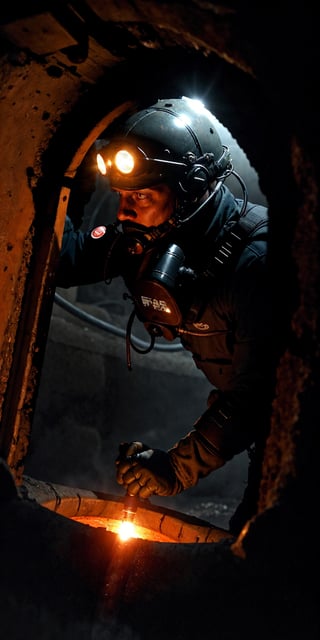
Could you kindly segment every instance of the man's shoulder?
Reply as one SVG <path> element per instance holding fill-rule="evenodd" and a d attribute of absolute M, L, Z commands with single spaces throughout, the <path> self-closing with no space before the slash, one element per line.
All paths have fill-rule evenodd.
<path fill-rule="evenodd" d="M 262 205 L 252 203 L 248 202 L 244 213 L 240 217 L 236 225 L 242 229 L 245 236 L 249 237 L 252 236 L 257 236 L 262 237 L 268 230 L 269 223 L 269 219 L 268 208 Z"/>

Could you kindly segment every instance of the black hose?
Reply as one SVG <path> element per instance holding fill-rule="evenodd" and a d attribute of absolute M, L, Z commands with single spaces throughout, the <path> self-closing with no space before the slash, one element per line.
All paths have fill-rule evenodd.
<path fill-rule="evenodd" d="M 125 330 L 110 323 L 100 319 L 90 314 L 68 301 L 56 292 L 55 291 L 54 299 L 57 305 L 63 308 L 75 316 L 103 330 L 120 337 L 126 338 L 126 330 Z M 175 352 L 183 349 L 181 343 L 177 344 L 159 344 L 155 343 L 152 349 L 165 352 Z M 131 338 L 132 342 L 142 349 L 149 349 L 150 344 L 133 335 Z"/>

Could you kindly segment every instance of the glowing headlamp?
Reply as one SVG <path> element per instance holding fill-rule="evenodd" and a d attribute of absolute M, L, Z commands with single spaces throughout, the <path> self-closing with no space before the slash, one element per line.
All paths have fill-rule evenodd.
<path fill-rule="evenodd" d="M 99 153 L 98 153 L 96 158 L 97 162 L 97 165 L 98 169 L 102 175 L 106 175 L 107 171 L 106 163 L 105 162 L 103 156 Z"/>
<path fill-rule="evenodd" d="M 119 171 L 124 174 L 129 174 L 133 171 L 135 164 L 134 158 L 132 154 L 126 150 L 121 150 L 116 153 L 115 158 L 115 164 L 118 170 Z"/>
<path fill-rule="evenodd" d="M 98 170 L 104 176 L 109 175 L 110 183 L 112 188 L 134 190 L 147 188 L 164 181 L 168 179 L 169 173 L 171 178 L 180 172 L 184 173 L 190 167 L 185 161 L 180 162 L 171 158 L 169 150 L 146 149 L 137 144 L 129 141 L 127 146 L 126 141 L 120 140 L 107 145 L 108 149 L 100 150 L 96 157 Z"/>
<path fill-rule="evenodd" d="M 106 175 L 108 166 L 110 169 L 113 163 L 115 167 L 122 175 L 128 175 L 132 173 L 135 167 L 135 160 L 133 154 L 127 150 L 121 149 L 115 154 L 113 162 L 109 159 L 106 162 L 101 153 L 97 153 L 97 165 L 99 170 L 102 175 Z"/>

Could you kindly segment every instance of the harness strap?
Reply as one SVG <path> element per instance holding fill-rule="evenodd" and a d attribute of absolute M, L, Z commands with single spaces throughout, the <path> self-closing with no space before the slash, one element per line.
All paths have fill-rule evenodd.
<path fill-rule="evenodd" d="M 265 207 L 258 205 L 250 204 L 245 213 L 236 221 L 230 222 L 221 237 L 217 242 L 214 249 L 214 253 L 208 257 L 207 263 L 201 274 L 202 283 L 205 284 L 215 280 L 230 267 L 232 263 L 236 263 L 250 236 L 261 227 L 265 226 L 265 218 L 261 217 L 261 213 L 265 211 Z M 187 314 L 186 320 L 187 324 L 196 322 L 204 304 L 203 297 L 201 296 L 194 299 Z"/>
<path fill-rule="evenodd" d="M 235 261 L 239 256 L 251 234 L 256 231 L 265 224 L 265 219 L 261 217 L 260 212 L 265 209 L 259 205 L 251 205 L 250 209 L 247 209 L 246 213 L 228 227 L 226 234 L 223 234 L 221 239 L 217 243 L 214 254 L 209 256 L 207 265 L 203 272 L 204 277 L 213 279 L 220 275 L 221 270 L 225 268 L 231 260 Z"/>

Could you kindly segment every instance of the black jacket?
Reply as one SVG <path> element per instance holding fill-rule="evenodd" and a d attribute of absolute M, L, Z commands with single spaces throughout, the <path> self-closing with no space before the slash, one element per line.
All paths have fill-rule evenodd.
<path fill-rule="evenodd" d="M 268 245 L 268 216 L 266 208 L 249 204 L 247 208 L 254 210 L 260 222 L 247 237 L 240 253 L 217 275 L 199 279 L 199 285 L 195 284 L 192 292 L 194 304 L 184 309 L 180 335 L 183 346 L 192 353 L 195 363 L 213 385 L 213 390 L 208 399 L 208 408 L 194 425 L 214 446 L 225 460 L 266 436 L 270 412 L 277 353 L 272 305 L 272 291 L 269 274 Z M 122 236 L 114 225 L 110 225 L 95 238 L 91 230 L 85 233 L 74 230 L 71 221 L 67 220 L 56 283 L 60 288 L 108 280 L 121 274 L 129 290 L 141 266 L 141 257 L 129 256 L 122 246 Z M 193 226 L 188 240 L 183 241 L 187 264 L 197 273 L 205 270 L 209 260 L 215 252 L 217 240 L 223 236 L 228 238 L 229 228 L 238 220 L 242 202 L 234 197 L 224 185 L 205 216 L 206 222 Z"/>

